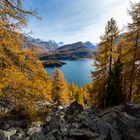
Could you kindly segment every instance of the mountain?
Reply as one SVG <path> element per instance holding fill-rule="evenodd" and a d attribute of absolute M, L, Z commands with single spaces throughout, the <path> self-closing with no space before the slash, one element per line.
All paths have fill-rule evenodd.
<path fill-rule="evenodd" d="M 84 46 L 87 48 L 95 51 L 97 48 L 97 44 L 92 44 L 92 43 L 88 41 L 84 43 Z"/>
<path fill-rule="evenodd" d="M 72 51 L 79 50 L 94 50 L 95 51 L 97 47 L 97 45 L 93 45 L 92 43 L 88 41 L 84 43 L 80 41 L 75 43 L 74 43 L 62 46 L 57 49 L 58 50 L 65 50 L 70 51 L 74 50 Z"/>
<path fill-rule="evenodd" d="M 45 41 L 42 40 L 37 38 L 38 39 L 32 38 L 33 37 L 23 35 L 24 43 L 23 48 L 25 49 L 29 49 L 36 50 L 37 49 L 42 53 L 50 51 L 53 51 L 57 49 L 58 47 L 59 49 L 59 45 L 54 41 L 53 40 Z"/>
<path fill-rule="evenodd" d="M 42 54 L 40 58 L 42 60 L 68 60 L 83 59 L 89 59 L 94 58 L 95 53 L 96 49 L 97 46 L 92 44 L 93 43 L 88 42 L 90 41 L 84 43 L 80 41 L 75 43 L 65 45 L 56 49 L 55 51 L 51 52 Z"/>
<path fill-rule="evenodd" d="M 59 42 L 58 45 L 61 46 L 59 47 L 64 46 L 64 42 Z"/>
<path fill-rule="evenodd" d="M 84 43 L 80 41 L 75 43 L 64 45 L 64 42 L 60 42 L 57 44 L 54 40 L 44 41 L 38 38 L 36 39 L 30 36 L 24 35 L 23 36 L 24 43 L 23 45 L 23 49 L 31 49 L 32 51 L 36 51 L 36 50 L 40 52 L 40 59 L 47 60 L 49 59 L 54 60 L 60 59 L 64 60 L 64 59 L 68 60 L 88 58 L 93 58 L 97 47 L 97 44 L 92 44 L 92 43 L 88 41 Z"/>

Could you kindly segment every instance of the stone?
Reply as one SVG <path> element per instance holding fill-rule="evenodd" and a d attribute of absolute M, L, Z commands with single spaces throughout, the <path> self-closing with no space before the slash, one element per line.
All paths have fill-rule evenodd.
<path fill-rule="evenodd" d="M 42 131 L 45 135 L 46 134 L 49 132 L 49 121 L 48 121 L 44 122 L 44 124 L 42 126 Z"/>
<path fill-rule="evenodd" d="M 11 140 L 25 140 L 25 137 L 23 136 L 17 135 L 19 134 L 15 134 L 11 136 L 10 139 Z"/>
<path fill-rule="evenodd" d="M 83 106 L 76 101 L 75 101 L 71 103 L 66 112 L 65 117 L 64 117 L 66 121 L 71 122 L 69 121 L 73 120 L 74 116 L 75 117 L 84 110 Z"/>
<path fill-rule="evenodd" d="M 117 120 L 118 124 L 118 125 L 120 132 L 121 135 L 123 140 L 139 140 L 140 138 L 140 120 L 129 115 L 130 114 L 122 113 L 118 112 Z"/>
<path fill-rule="evenodd" d="M 82 140 L 86 139 L 84 140 L 90 140 L 91 138 L 95 138 L 99 137 L 99 134 L 95 132 L 93 132 L 89 130 L 86 130 L 82 129 L 84 130 L 80 129 L 82 130 L 76 129 L 71 129 L 68 131 L 68 135 L 66 136 L 73 138 L 77 139 L 75 140 L 80 139 L 84 139 Z"/>
<path fill-rule="evenodd" d="M 58 106 L 59 111 L 60 110 L 63 110 L 65 108 L 62 106 Z"/>
<path fill-rule="evenodd" d="M 3 131 L 7 139 L 10 140 L 10 137 L 15 134 L 16 134 L 17 131 L 16 128 L 10 128 L 9 130 Z"/>
<path fill-rule="evenodd" d="M 52 107 L 52 111 L 47 115 L 48 119 L 43 123 L 39 123 L 35 125 L 34 126 L 30 125 L 29 120 L 24 120 L 20 119 L 20 120 L 16 119 L 12 120 L 4 119 L 6 120 L 0 120 L 0 129 L 1 127 L 0 136 L 0 140 L 106 140 L 140 140 L 140 117 L 139 119 L 140 111 L 140 105 L 129 104 L 116 106 L 113 107 L 100 109 L 96 108 L 88 108 L 85 110 L 83 110 L 83 107 L 75 101 L 68 107 L 63 109 L 59 106 L 50 106 Z M 23 127 L 25 123 L 27 127 Z M 65 120 L 64 118 L 65 115 Z"/>
<path fill-rule="evenodd" d="M 1 129 L 0 131 L 0 140 L 6 140 L 6 138 L 4 133 Z"/>
<path fill-rule="evenodd" d="M 46 136 L 46 140 L 56 140 L 56 138 L 51 134 L 53 133 L 48 133 Z"/>
<path fill-rule="evenodd" d="M 55 130 L 56 129 L 60 129 L 62 124 L 63 124 L 63 123 L 60 116 L 56 115 L 57 116 L 52 116 L 52 117 L 49 123 L 49 131 Z"/>
<path fill-rule="evenodd" d="M 33 134 L 30 138 L 30 140 L 46 140 L 46 139 L 45 135 L 41 132 L 37 132 Z"/>
<path fill-rule="evenodd" d="M 72 115 L 76 112 L 74 111 L 82 112 L 84 110 L 83 106 L 76 101 L 75 101 L 71 103 L 66 112 L 66 115 Z"/>
<path fill-rule="evenodd" d="M 42 127 L 39 125 L 35 125 L 37 126 L 31 127 L 29 128 L 27 132 L 28 135 L 30 136 L 37 132 L 41 132 L 42 131 Z"/>
<path fill-rule="evenodd" d="M 127 113 L 135 117 L 140 119 L 140 105 L 127 104 L 125 105 L 126 111 Z"/>
<path fill-rule="evenodd" d="M 62 137 L 62 133 L 58 130 L 54 130 L 53 129 L 52 134 L 57 140 L 63 140 Z"/>
<path fill-rule="evenodd" d="M 118 123 L 117 125 L 117 120 L 116 122 L 115 119 L 113 124 L 109 126 L 110 130 L 110 136 L 109 134 L 110 139 L 115 140 L 121 140 L 122 138 L 119 128 Z"/>
<path fill-rule="evenodd" d="M 66 137 L 65 135 L 64 140 L 75 140 L 77 139 Z"/>

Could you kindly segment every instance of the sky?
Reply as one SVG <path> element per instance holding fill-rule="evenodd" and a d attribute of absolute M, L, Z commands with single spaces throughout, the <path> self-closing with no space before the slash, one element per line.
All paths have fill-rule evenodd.
<path fill-rule="evenodd" d="M 57 42 L 63 42 L 66 44 L 75 42 L 80 41 L 87 42 L 85 41 L 90 41 L 93 43 L 98 43 L 100 40 L 100 36 L 104 34 L 104 29 L 107 22 L 112 17 L 114 17 L 117 21 L 117 23 L 121 31 L 128 22 L 131 22 L 131 18 L 129 17 L 127 13 L 127 9 L 129 8 L 130 0 L 25 0 L 24 1 L 25 8 L 30 8 L 37 9 L 39 15 L 42 19 L 41 20 L 34 18 L 36 17 L 31 17 L 29 20 L 28 25 L 25 30 L 28 34 L 30 32 L 31 37 L 39 38 L 43 40 L 54 40 Z M 139 0 L 131 0 L 133 2 L 139 2 Z"/>

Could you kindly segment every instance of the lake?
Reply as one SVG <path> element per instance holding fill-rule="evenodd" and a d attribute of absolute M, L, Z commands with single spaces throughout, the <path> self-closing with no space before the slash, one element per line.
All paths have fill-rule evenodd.
<path fill-rule="evenodd" d="M 71 83 L 73 82 L 77 84 L 78 86 L 82 86 L 86 84 L 91 82 L 92 80 L 91 75 L 91 71 L 95 70 L 94 69 L 92 65 L 93 65 L 94 60 L 78 60 L 72 61 L 67 60 L 63 61 L 63 62 L 67 63 L 61 67 L 58 68 L 64 73 L 64 75 L 66 80 Z M 45 68 L 48 73 L 54 73 L 54 68 Z"/>

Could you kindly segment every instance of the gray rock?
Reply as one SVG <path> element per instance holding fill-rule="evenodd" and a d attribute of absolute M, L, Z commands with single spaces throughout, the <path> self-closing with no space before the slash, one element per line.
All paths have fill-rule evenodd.
<path fill-rule="evenodd" d="M 80 129 L 81 128 L 85 129 L 89 129 L 93 131 L 94 132 L 104 135 L 106 135 L 106 138 L 109 132 L 109 130 L 108 123 L 107 123 L 100 118 L 98 118 L 95 114 L 91 113 L 93 114 L 88 113 L 90 114 L 86 113 L 83 112 L 77 116 L 73 121 L 75 123 L 72 123 L 72 127 L 73 129 L 74 127 L 74 126 L 78 128 Z M 76 125 L 73 126 L 73 124 L 74 124 Z"/>
<path fill-rule="evenodd" d="M 42 128 L 41 125 L 37 125 L 33 127 L 30 127 L 27 132 L 28 135 L 30 136 L 37 132 L 42 132 Z"/>
<path fill-rule="evenodd" d="M 83 130 L 75 129 L 71 129 L 68 131 L 68 135 L 66 136 L 73 138 L 78 139 L 76 138 L 82 139 L 86 139 L 84 140 L 88 139 L 95 138 L 99 137 L 99 134 L 91 131 L 90 130 L 86 130 L 82 129 Z"/>
<path fill-rule="evenodd" d="M 0 131 L 0 140 L 6 140 L 6 138 L 4 133 L 1 129 Z"/>
<path fill-rule="evenodd" d="M 33 134 L 30 138 L 30 140 L 46 140 L 46 138 L 44 134 L 40 132 L 41 133 L 37 132 Z"/>
<path fill-rule="evenodd" d="M 64 118 L 69 122 L 72 120 L 73 120 L 74 116 L 75 117 L 84 110 L 83 106 L 81 105 L 76 101 L 75 101 L 71 103 L 66 112 L 66 114 Z"/>
<path fill-rule="evenodd" d="M 63 140 L 62 135 L 62 133 L 58 130 L 54 130 L 53 132 L 52 130 L 52 135 L 58 140 Z"/>
<path fill-rule="evenodd" d="M 66 115 L 72 115 L 76 112 L 74 111 L 82 112 L 84 110 L 83 106 L 76 101 L 75 101 L 71 103 L 66 112 Z"/>
<path fill-rule="evenodd" d="M 56 115 L 57 116 L 52 116 L 52 117 L 49 123 L 49 131 L 55 130 L 56 129 L 60 129 L 62 126 L 64 122 L 62 120 L 60 116 Z"/>
<path fill-rule="evenodd" d="M 135 117 L 140 119 L 140 105 L 127 104 L 125 105 L 126 111 L 127 113 Z"/>
<path fill-rule="evenodd" d="M 46 140 L 56 140 L 56 138 L 51 134 L 53 133 L 48 133 L 46 136 Z"/>
<path fill-rule="evenodd" d="M 59 110 L 63 110 L 65 108 L 62 106 L 63 105 L 59 106 L 58 107 Z"/>
<path fill-rule="evenodd" d="M 23 136 L 17 135 L 19 134 L 15 134 L 11 136 L 10 139 L 11 140 L 25 140 L 25 137 Z"/>
<path fill-rule="evenodd" d="M 116 122 L 115 120 L 113 124 L 109 126 L 110 130 L 110 138 L 113 140 L 122 140 L 122 137 L 120 132 L 119 127 L 117 124 L 117 120 Z"/>
<path fill-rule="evenodd" d="M 3 131 L 7 139 L 10 140 L 10 137 L 15 134 L 16 134 L 17 131 L 16 128 L 10 128 L 9 130 L 5 131 Z"/>
<path fill-rule="evenodd" d="M 93 108 L 89 108 L 83 111 L 83 107 L 76 102 L 74 102 L 68 107 L 67 112 L 64 107 L 63 109 L 61 106 L 57 106 L 53 107 L 52 105 L 52 110 L 47 117 L 50 118 L 45 123 L 36 125 L 29 128 L 29 124 L 28 122 L 28 127 L 22 127 L 24 126 L 21 122 L 27 124 L 25 120 L 20 121 L 4 120 L 5 121 L 0 120 L 0 128 L 2 129 L 0 132 L 0 140 L 106 140 L 140 140 L 140 105 L 131 105 L 133 104 L 121 105 L 104 109 Z M 64 116 L 65 114 L 65 118 L 64 120 Z"/>
<path fill-rule="evenodd" d="M 47 120 L 42 126 L 42 131 L 45 135 L 46 134 L 49 132 L 49 122 Z"/>
<path fill-rule="evenodd" d="M 75 140 L 77 139 L 66 137 L 65 135 L 64 140 Z"/>
<path fill-rule="evenodd" d="M 118 125 L 120 132 L 121 135 L 123 140 L 140 140 L 140 120 L 129 115 L 125 113 L 122 113 L 118 112 L 117 120 L 118 124 Z"/>

